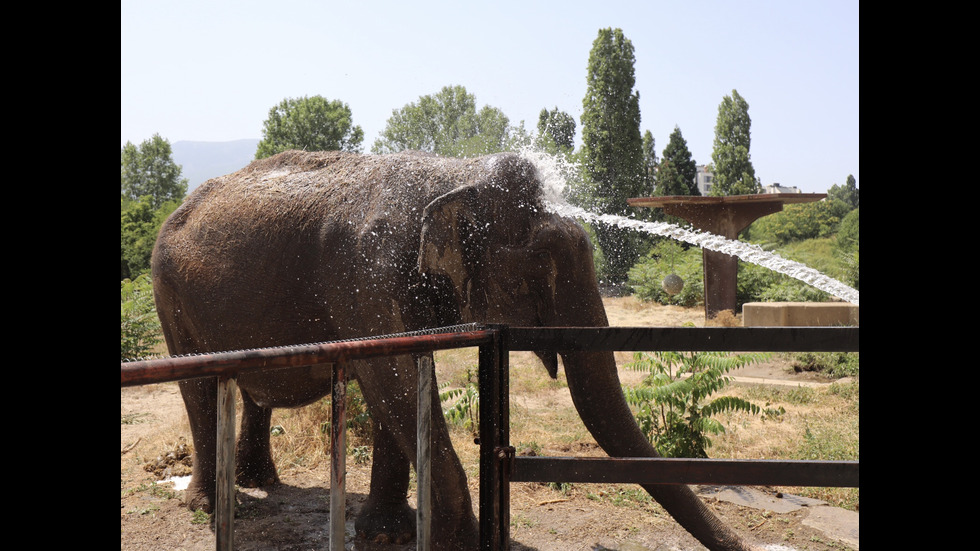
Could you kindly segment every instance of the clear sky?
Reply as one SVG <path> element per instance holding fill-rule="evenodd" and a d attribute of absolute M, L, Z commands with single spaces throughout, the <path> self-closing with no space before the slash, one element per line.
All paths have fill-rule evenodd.
<path fill-rule="evenodd" d="M 859 12 L 857 0 L 760 1 L 562 0 L 498 0 L 479 2 L 456 0 L 377 1 L 121 0 L 121 143 L 139 144 L 156 133 L 170 141 L 226 141 L 262 137 L 262 125 L 270 109 L 286 98 L 319 95 L 347 103 L 365 134 L 363 149 L 368 152 L 394 110 L 450 85 L 463 85 L 478 103 L 501 109 L 515 125 L 523 120 L 527 130 L 535 130 L 540 110 L 557 108 L 575 117 L 579 139 L 589 52 L 600 28 L 620 28 L 635 47 L 635 89 L 640 93 L 641 132 L 652 131 L 659 157 L 675 126 L 679 127 L 697 164 L 710 164 L 718 105 L 734 88 L 748 103 L 751 123 L 751 160 L 762 183 L 795 186 L 806 192 L 822 192 L 854 175 L 859 188 Z"/>

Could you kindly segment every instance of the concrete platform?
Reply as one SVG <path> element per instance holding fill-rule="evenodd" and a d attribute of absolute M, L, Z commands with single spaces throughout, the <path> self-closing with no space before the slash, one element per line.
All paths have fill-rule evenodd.
<path fill-rule="evenodd" d="M 859 326 L 859 306 L 844 302 L 755 302 L 744 304 L 742 310 L 742 325 L 748 327 L 797 326 Z"/>

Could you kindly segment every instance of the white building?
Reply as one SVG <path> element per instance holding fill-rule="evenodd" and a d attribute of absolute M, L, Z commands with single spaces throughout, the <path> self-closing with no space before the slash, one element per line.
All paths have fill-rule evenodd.
<path fill-rule="evenodd" d="M 698 165 L 696 168 L 696 184 L 699 191 L 702 196 L 708 196 L 712 186 L 713 174 L 706 169 L 706 165 Z"/>
<path fill-rule="evenodd" d="M 774 183 L 763 187 L 763 193 L 771 194 L 780 193 L 802 193 L 796 186 L 788 187 L 783 186 L 778 183 Z"/>
<path fill-rule="evenodd" d="M 706 196 L 710 195 L 710 191 L 713 184 L 713 174 L 707 170 L 706 165 L 698 165 L 696 168 L 696 184 L 698 189 L 702 196 Z M 783 186 L 778 183 L 774 183 L 763 187 L 763 193 L 803 193 L 795 186 L 789 187 Z"/>

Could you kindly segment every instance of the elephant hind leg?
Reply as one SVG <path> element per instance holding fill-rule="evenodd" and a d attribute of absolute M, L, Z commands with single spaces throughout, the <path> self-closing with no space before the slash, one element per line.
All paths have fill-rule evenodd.
<path fill-rule="evenodd" d="M 217 378 L 203 378 L 180 381 L 179 385 L 182 397 L 185 403 L 191 429 L 194 448 L 191 481 L 185 491 L 185 503 L 190 510 L 201 510 L 211 514 L 216 500 L 216 441 L 217 419 Z"/>

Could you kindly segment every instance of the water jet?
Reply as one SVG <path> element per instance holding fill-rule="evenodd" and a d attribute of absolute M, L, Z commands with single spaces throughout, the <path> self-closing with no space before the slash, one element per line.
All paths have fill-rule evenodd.
<path fill-rule="evenodd" d="M 670 196 L 631 198 L 626 201 L 630 206 L 639 207 L 662 208 L 666 214 L 684 219 L 697 229 L 735 240 L 740 232 L 761 217 L 781 211 L 785 203 L 801 203 L 814 202 L 825 198 L 827 194 L 813 193 L 776 193 L 727 196 Z M 737 270 L 738 257 L 705 248 L 703 256 L 705 316 L 709 320 L 724 310 L 736 312 Z"/>

